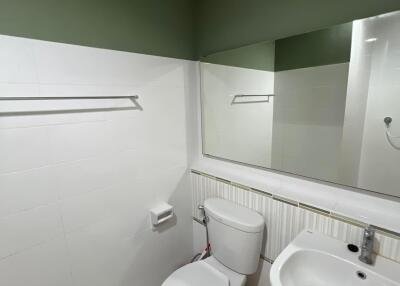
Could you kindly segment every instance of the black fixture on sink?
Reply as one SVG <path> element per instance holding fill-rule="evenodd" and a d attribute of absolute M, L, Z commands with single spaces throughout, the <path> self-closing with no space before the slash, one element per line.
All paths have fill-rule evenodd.
<path fill-rule="evenodd" d="M 356 245 L 352 244 L 348 244 L 347 246 L 348 250 L 355 253 L 359 251 L 359 247 Z"/>

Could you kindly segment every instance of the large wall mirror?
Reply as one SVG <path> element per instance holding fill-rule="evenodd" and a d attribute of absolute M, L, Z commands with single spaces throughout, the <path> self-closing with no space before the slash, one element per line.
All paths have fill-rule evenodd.
<path fill-rule="evenodd" d="M 272 41 L 266 41 L 202 57 L 201 68 L 203 154 L 261 167 L 264 167 L 308 177 L 400 197 L 400 12 L 394 12 Z"/>

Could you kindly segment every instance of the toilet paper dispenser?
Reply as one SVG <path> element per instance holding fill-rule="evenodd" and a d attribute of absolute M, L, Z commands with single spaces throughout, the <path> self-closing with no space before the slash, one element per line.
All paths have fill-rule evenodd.
<path fill-rule="evenodd" d="M 155 227 L 163 223 L 172 218 L 174 214 L 173 210 L 173 206 L 170 205 L 164 202 L 159 204 L 155 207 L 150 210 L 151 222 L 152 226 Z"/>

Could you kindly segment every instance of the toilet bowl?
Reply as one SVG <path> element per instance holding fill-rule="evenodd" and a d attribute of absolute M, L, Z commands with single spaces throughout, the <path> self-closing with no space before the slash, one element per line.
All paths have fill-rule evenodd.
<path fill-rule="evenodd" d="M 211 256 L 209 258 L 183 266 L 168 277 L 162 285 L 163 286 L 203 286 L 207 285 L 218 286 L 244 286 L 246 281 L 246 276 L 238 273 L 226 267 Z"/>
<path fill-rule="evenodd" d="M 208 218 L 208 229 L 212 255 L 206 259 L 186 265 L 177 270 L 168 277 L 161 286 L 202 286 L 206 285 L 219 286 L 244 286 L 247 276 L 256 272 L 258 267 L 259 260 L 264 227 L 264 219 L 261 215 L 254 211 L 225 200 L 219 199 L 207 199 L 204 204 L 205 213 Z"/>

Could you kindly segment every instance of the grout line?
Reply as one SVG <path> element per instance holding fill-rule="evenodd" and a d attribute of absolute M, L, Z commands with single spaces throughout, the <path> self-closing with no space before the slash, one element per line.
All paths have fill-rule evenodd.
<path fill-rule="evenodd" d="M 202 173 L 199 175 L 212 179 L 212 180 L 216 180 L 218 179 L 214 176 L 208 174 Z"/>
<path fill-rule="evenodd" d="M 284 203 L 297 207 L 299 207 L 299 203 L 296 201 L 282 197 L 274 195 L 272 195 L 273 200 L 279 201 L 283 203 Z"/>
<path fill-rule="evenodd" d="M 49 242 L 53 240 L 54 239 L 50 239 L 48 240 L 44 240 L 36 243 L 19 249 L 5 256 L 0 257 L 0 261 L 2 261 L 12 257 L 20 254 L 24 252 L 28 251 L 37 247 L 39 247 L 47 242 Z"/>
<path fill-rule="evenodd" d="M 271 197 L 271 199 L 273 195 L 271 193 L 267 192 L 265 192 L 261 190 L 254 188 L 250 188 L 250 192 L 251 191 L 255 193 L 257 193 L 263 195 L 267 197 Z"/>
<path fill-rule="evenodd" d="M 0 172 L 0 176 L 15 175 L 22 174 L 28 172 L 49 168 L 59 167 L 60 166 L 73 164 L 81 162 L 100 158 L 104 158 L 112 156 L 116 156 L 120 154 L 124 153 L 127 151 L 134 151 L 137 149 L 131 148 L 127 148 L 125 149 L 118 149 L 111 152 L 101 152 L 100 154 L 96 155 L 91 155 L 85 156 L 71 160 L 62 160 L 53 162 L 38 166 L 22 169 L 11 170 L 11 171 Z"/>
<path fill-rule="evenodd" d="M 22 126 L 0 127 L 0 130 L 24 129 L 42 128 L 46 128 L 46 127 L 50 128 L 55 126 L 66 125 L 79 125 L 91 123 L 105 122 L 108 120 L 103 117 L 104 118 L 97 118 L 86 120 L 88 119 L 82 120 L 81 119 L 74 121 L 67 121 L 55 123 L 39 123 L 31 125 L 23 126 Z M 27 116 L 31 116 L 29 115 L 25 115 L 25 117 Z M 49 115 L 47 114 L 46 114 L 42 116 Z"/>
<path fill-rule="evenodd" d="M 399 233 L 389 230 L 373 225 L 371 225 L 373 229 L 374 229 L 378 232 L 384 235 L 389 236 L 396 239 L 400 239 L 400 233 Z"/>
<path fill-rule="evenodd" d="M 328 216 L 332 215 L 330 214 L 332 213 L 326 210 L 309 205 L 301 203 L 299 203 L 299 206 L 300 208 L 308 210 L 322 215 Z"/>
<path fill-rule="evenodd" d="M 64 239 L 64 244 L 67 252 L 69 256 L 68 259 L 69 274 L 70 276 L 72 282 L 74 278 L 73 275 L 73 271 L 72 262 L 70 254 L 71 253 L 70 248 L 67 237 L 67 233 L 65 225 L 63 213 L 61 209 L 61 202 L 59 202 L 58 205 L 58 211 L 59 213 L 62 226 L 63 237 Z"/>
<path fill-rule="evenodd" d="M 330 217 L 337 220 L 353 225 L 357 227 L 366 228 L 368 224 L 354 219 L 343 216 L 333 212 L 331 212 Z M 400 240 L 400 237 L 399 238 Z"/>
<path fill-rule="evenodd" d="M 58 235 L 59 234 L 52 236 L 51 237 L 47 239 L 43 239 L 40 241 L 31 245 L 21 248 L 5 256 L 1 257 L 0 258 L 0 262 L 7 259 L 25 252 L 28 251 L 32 250 L 36 248 L 41 247 L 47 243 L 50 243 L 57 240 L 58 239 L 63 239 L 63 235 L 62 234 Z"/>
<path fill-rule="evenodd" d="M 0 221 L 10 219 L 8 218 L 12 218 L 21 214 L 24 214 L 28 212 L 31 212 L 39 210 L 42 208 L 57 206 L 59 202 L 58 198 L 57 200 L 43 204 L 21 209 L 14 212 L 9 213 L 1 217 L 0 216 Z"/>
<path fill-rule="evenodd" d="M 199 175 L 201 175 L 203 174 L 197 171 L 192 169 L 191 172 L 192 173 Z"/>
<path fill-rule="evenodd" d="M 31 207 L 24 208 L 19 210 L 18 211 L 9 213 L 1 217 L 0 216 L 0 221 L 12 217 L 29 212 L 37 211 L 38 210 L 42 208 L 55 206 L 59 206 L 59 204 L 65 201 L 69 201 L 80 197 L 86 195 L 92 194 L 98 192 L 110 190 L 114 187 L 119 186 L 123 183 L 114 183 L 109 185 L 84 191 L 78 194 L 74 194 L 66 197 L 60 198 L 58 193 L 57 198 L 57 200 L 42 204 Z"/>
<path fill-rule="evenodd" d="M 216 180 L 223 183 L 230 184 L 231 184 L 231 181 L 221 178 L 217 177 L 215 177 Z"/>
<path fill-rule="evenodd" d="M 231 181 L 230 183 L 232 186 L 246 190 L 251 190 L 251 188 L 247 186 L 243 185 L 239 183 L 233 182 Z"/>

